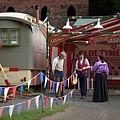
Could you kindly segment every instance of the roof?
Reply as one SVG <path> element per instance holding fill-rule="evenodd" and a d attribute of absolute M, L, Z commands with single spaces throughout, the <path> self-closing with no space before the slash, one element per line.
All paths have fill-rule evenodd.
<path fill-rule="evenodd" d="M 32 25 L 37 25 L 36 22 L 36 18 L 27 14 L 23 13 L 15 12 L 2 12 L 4 13 L 0 13 L 0 19 L 3 19 L 12 20 L 10 19 L 22 22 L 27 24 L 31 26 Z M 54 32 L 55 28 L 56 29 L 54 26 L 49 25 L 48 27 L 48 31 L 50 32 Z M 45 25 L 43 27 L 46 29 L 47 26 L 46 23 L 42 22 L 44 21 L 39 20 L 39 22 L 40 26 L 37 26 L 41 28 L 41 25 Z M 59 28 L 57 31 L 60 32 Z"/>
<path fill-rule="evenodd" d="M 83 25 L 81 25 L 81 22 L 79 26 L 79 27 L 74 28 L 69 30 L 65 30 L 60 34 L 59 32 L 58 36 L 60 36 L 60 35 L 64 37 L 65 35 L 70 37 L 64 41 L 80 42 L 85 41 L 83 42 L 94 40 L 94 42 L 102 41 L 102 40 L 108 43 L 120 43 L 120 21 L 119 17 L 116 16 L 118 15 L 112 15 L 112 17 L 110 16 L 105 16 L 102 18 L 101 16 L 101 19 L 100 24 L 104 27 L 101 29 L 95 29 L 94 27 L 97 23 L 95 19 L 94 18 L 92 22 L 90 22 L 90 19 L 86 18 L 86 19 L 84 22 L 84 18 L 83 21 L 81 17 L 81 20 Z M 86 25 L 85 23 L 84 25 L 85 21 L 87 22 Z M 109 41 L 112 40 L 111 42 Z M 87 21 L 88 19 L 88 22 Z"/>
<path fill-rule="evenodd" d="M 98 21 L 96 20 L 98 19 L 76 19 L 78 20 L 74 23 L 73 27 L 77 27 L 87 24 L 94 22 Z"/>

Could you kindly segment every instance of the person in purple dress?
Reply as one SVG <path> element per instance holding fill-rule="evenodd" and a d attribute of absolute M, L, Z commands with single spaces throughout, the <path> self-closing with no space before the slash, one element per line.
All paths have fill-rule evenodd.
<path fill-rule="evenodd" d="M 93 86 L 94 87 L 93 98 L 93 102 L 103 102 L 108 101 L 108 95 L 107 80 L 107 75 L 109 74 L 109 70 L 108 65 L 103 59 L 103 55 L 99 55 L 98 57 L 98 61 L 93 65 L 95 66 L 91 66 L 91 72 L 92 70 L 95 74 Z"/>

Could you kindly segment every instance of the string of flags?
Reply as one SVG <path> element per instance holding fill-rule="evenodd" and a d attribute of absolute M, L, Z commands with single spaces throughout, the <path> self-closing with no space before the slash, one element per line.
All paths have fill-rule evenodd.
<path fill-rule="evenodd" d="M 36 85 L 37 78 L 39 75 L 40 83 L 41 85 L 44 81 L 44 89 L 46 86 L 48 81 L 49 83 L 49 87 L 50 91 L 54 91 L 56 88 L 56 93 L 59 89 L 61 92 L 63 88 L 63 86 L 65 90 L 67 86 L 69 89 L 70 83 L 71 85 L 76 83 L 78 82 L 74 82 L 74 79 L 76 76 L 77 75 L 75 71 L 70 77 L 65 80 L 61 82 L 56 82 L 51 80 L 46 76 L 45 76 L 43 72 L 40 72 L 40 73 L 36 75 L 36 76 L 24 83 L 13 87 L 0 87 L 0 95 L 1 97 L 3 90 L 4 92 L 4 100 L 5 102 L 9 91 L 13 90 L 12 91 L 13 96 L 15 99 L 15 94 L 18 86 L 19 88 L 20 86 L 20 95 L 22 95 L 24 87 L 24 86 L 27 82 L 28 87 L 28 91 L 29 90 L 31 83 L 32 79 L 33 81 L 34 79 L 33 84 Z"/>
<path fill-rule="evenodd" d="M 65 103 L 67 99 L 69 101 L 72 97 L 73 91 L 76 89 L 74 89 L 72 90 L 67 94 L 61 97 L 55 98 L 49 97 L 42 94 L 39 95 L 34 97 L 34 98 L 28 100 L 23 102 L 19 103 L 13 105 L 5 106 L 0 107 L 0 118 L 2 114 L 2 113 L 4 109 L 4 108 L 8 107 L 9 109 L 9 115 L 11 119 L 13 112 L 15 106 L 17 106 L 18 109 L 17 110 L 18 115 L 20 115 L 21 111 L 22 111 L 22 107 L 24 103 L 27 103 L 27 111 L 31 110 L 30 109 L 30 105 L 31 107 L 32 100 L 35 100 L 36 107 L 38 110 L 39 106 L 41 106 L 44 102 L 44 106 L 47 107 L 49 105 L 52 110 L 54 99 L 55 101 L 55 103 L 58 107 L 59 103 L 60 102 L 58 101 L 63 99 L 63 106 Z"/>

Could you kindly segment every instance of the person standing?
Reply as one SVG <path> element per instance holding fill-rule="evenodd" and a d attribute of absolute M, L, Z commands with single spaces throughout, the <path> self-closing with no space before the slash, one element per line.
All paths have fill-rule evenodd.
<path fill-rule="evenodd" d="M 55 77 L 55 81 L 57 82 L 61 82 L 64 81 L 64 74 L 63 70 L 64 64 L 64 60 L 66 57 L 66 53 L 64 52 L 62 52 L 59 54 L 60 55 L 55 58 L 54 59 L 52 63 L 52 70 Z M 55 88 L 55 96 L 58 97 L 59 97 L 59 89 L 57 93 Z M 60 92 L 61 96 L 63 96 L 64 92 L 62 87 L 62 91 L 61 94 Z"/>
<path fill-rule="evenodd" d="M 76 73 L 78 74 L 79 84 L 80 82 L 80 87 L 81 99 L 85 99 L 87 94 L 87 82 L 88 74 L 88 70 L 90 67 L 90 66 L 89 62 L 87 58 L 84 58 L 84 54 L 81 50 L 78 55 L 78 60 L 76 62 Z"/>
<path fill-rule="evenodd" d="M 95 76 L 93 84 L 94 89 L 93 96 L 93 102 L 101 102 L 108 101 L 108 95 L 107 80 L 107 75 L 109 74 L 109 70 L 108 65 L 103 59 L 103 55 L 99 55 L 98 57 L 98 61 L 93 65 L 95 66 L 91 66 L 91 72 L 92 70 L 95 74 Z"/>

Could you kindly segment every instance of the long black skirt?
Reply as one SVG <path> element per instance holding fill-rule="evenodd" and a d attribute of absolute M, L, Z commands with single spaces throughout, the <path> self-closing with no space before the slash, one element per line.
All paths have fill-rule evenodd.
<path fill-rule="evenodd" d="M 94 87 L 93 98 L 93 102 L 103 102 L 108 101 L 108 95 L 107 80 L 107 75 L 104 73 L 96 73 L 95 76 L 93 85 Z"/>

